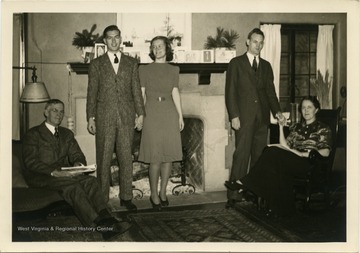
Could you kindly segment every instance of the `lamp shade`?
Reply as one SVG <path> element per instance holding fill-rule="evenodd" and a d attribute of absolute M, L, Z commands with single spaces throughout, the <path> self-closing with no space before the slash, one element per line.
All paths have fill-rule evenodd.
<path fill-rule="evenodd" d="M 26 83 L 20 99 L 20 102 L 30 103 L 43 102 L 50 100 L 50 97 L 48 93 L 44 83 L 42 82 L 29 82 L 31 83 Z"/>

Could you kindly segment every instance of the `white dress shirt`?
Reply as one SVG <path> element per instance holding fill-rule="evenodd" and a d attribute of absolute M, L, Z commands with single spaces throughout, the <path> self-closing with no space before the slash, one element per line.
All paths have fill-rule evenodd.
<path fill-rule="evenodd" d="M 114 63 L 115 57 L 115 53 L 110 52 L 108 51 L 107 53 L 109 57 L 109 59 L 110 59 L 114 70 L 117 75 L 118 70 L 121 57 L 121 53 L 119 52 L 116 53 L 117 57 L 118 57 L 119 61 L 118 63 Z"/>

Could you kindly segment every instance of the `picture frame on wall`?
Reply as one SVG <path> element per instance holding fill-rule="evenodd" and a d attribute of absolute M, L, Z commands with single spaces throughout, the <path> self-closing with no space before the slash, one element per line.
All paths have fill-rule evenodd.
<path fill-rule="evenodd" d="M 94 50 L 94 58 L 96 58 L 106 53 L 107 51 L 107 45 L 106 45 L 103 43 L 95 43 Z"/>

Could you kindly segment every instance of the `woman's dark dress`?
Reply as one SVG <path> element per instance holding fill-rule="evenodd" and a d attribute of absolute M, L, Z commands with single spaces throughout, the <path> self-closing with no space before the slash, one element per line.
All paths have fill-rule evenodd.
<path fill-rule="evenodd" d="M 255 165 L 246 176 L 241 179 L 241 182 L 249 189 L 257 195 L 264 198 L 268 203 L 270 209 L 281 215 L 285 215 L 293 213 L 295 209 L 293 190 L 293 178 L 296 176 L 305 176 L 310 164 L 308 158 L 300 157 L 292 152 L 278 147 L 273 146 L 265 149 L 263 153 Z M 331 131 L 329 127 L 318 121 L 316 121 L 308 125 L 304 123 L 298 123 L 291 126 L 289 135 L 286 139 L 289 147 L 303 152 L 312 149 L 331 149 Z"/>
<path fill-rule="evenodd" d="M 139 71 L 141 86 L 145 87 L 146 99 L 145 107 L 146 115 L 144 118 L 144 122 L 141 139 L 139 154 L 139 161 L 147 163 L 155 163 L 179 161 L 182 160 L 182 152 L 181 135 L 179 127 L 179 116 L 172 98 L 172 89 L 178 87 L 179 77 L 179 67 L 164 63 L 151 63 L 151 64 L 140 66 Z"/>

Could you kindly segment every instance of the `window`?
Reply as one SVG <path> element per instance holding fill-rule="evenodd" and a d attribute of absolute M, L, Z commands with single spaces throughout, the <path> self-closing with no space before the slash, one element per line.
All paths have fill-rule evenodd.
<path fill-rule="evenodd" d="M 301 97 L 310 95 L 314 93 L 313 89 L 310 84 L 310 78 L 316 78 L 316 54 L 318 30 L 318 25 L 293 25 L 283 24 L 281 28 L 281 50 L 280 73 L 280 88 L 279 92 L 281 109 L 284 111 L 290 111 L 290 103 L 300 103 Z"/>

